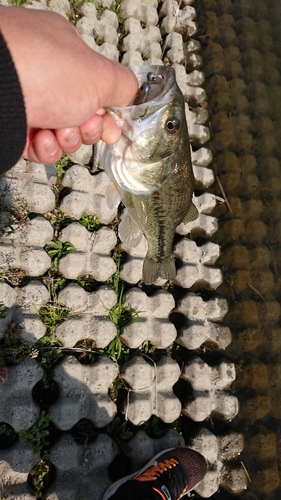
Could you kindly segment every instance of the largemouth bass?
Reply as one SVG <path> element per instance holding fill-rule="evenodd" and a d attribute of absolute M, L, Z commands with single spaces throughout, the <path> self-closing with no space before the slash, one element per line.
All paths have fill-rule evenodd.
<path fill-rule="evenodd" d="M 176 227 L 183 221 L 188 222 L 197 218 L 198 212 L 192 201 L 194 186 L 194 179 L 191 161 L 189 140 L 186 120 L 184 99 L 175 79 L 175 73 L 172 67 L 141 66 L 132 68 L 139 81 L 140 88 L 133 105 L 124 108 L 110 107 L 106 111 L 116 120 L 122 131 L 121 139 L 115 144 L 107 145 L 101 141 L 98 144 L 98 153 L 103 167 L 112 182 L 106 195 L 108 207 L 118 206 L 120 199 L 128 209 L 119 226 L 119 236 L 122 241 L 130 246 L 137 246 L 144 234 L 148 244 L 148 250 L 143 265 L 143 279 L 146 284 L 152 284 L 159 278 L 174 280 L 176 276 L 176 271 L 172 248 Z"/>

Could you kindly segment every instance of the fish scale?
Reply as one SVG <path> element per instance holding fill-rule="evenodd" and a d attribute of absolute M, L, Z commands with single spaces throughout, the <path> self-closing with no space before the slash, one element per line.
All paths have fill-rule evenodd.
<path fill-rule="evenodd" d="M 181 179 L 176 183 L 176 175 L 166 181 L 160 190 L 152 194 L 150 201 L 150 214 L 151 212 L 150 222 L 154 236 L 153 241 L 157 244 L 157 248 L 155 251 L 156 258 L 163 259 L 170 258 L 172 251 L 172 246 L 175 229 L 185 214 L 182 207 L 186 206 L 188 196 L 190 199 L 190 194 L 188 188 L 184 194 L 181 189 L 176 189 L 180 186 L 180 182 L 185 182 L 186 179 Z M 172 212 L 174 216 L 174 221 L 169 220 L 169 216 Z M 167 203 L 167 199 L 169 199 L 169 206 Z M 173 197 L 171 197 L 171 193 L 173 193 Z"/>

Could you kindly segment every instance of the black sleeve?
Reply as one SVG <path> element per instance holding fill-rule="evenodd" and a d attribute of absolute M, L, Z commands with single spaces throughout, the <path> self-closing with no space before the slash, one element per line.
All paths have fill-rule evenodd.
<path fill-rule="evenodd" d="M 25 144 L 27 131 L 26 116 L 23 95 L 17 73 L 11 56 L 5 41 L 0 32 L 0 175 L 11 168 L 19 159 L 23 151 Z"/>

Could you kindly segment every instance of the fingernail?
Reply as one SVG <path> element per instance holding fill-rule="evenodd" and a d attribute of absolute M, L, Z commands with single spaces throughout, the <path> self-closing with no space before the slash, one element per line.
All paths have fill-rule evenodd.
<path fill-rule="evenodd" d="M 75 144 L 79 142 L 80 140 L 80 135 L 78 130 L 74 130 L 70 135 L 65 138 L 68 143 L 71 144 Z"/>
<path fill-rule="evenodd" d="M 93 141 L 93 142 L 97 141 L 100 137 L 101 133 L 101 130 L 97 129 L 99 130 L 94 130 L 85 134 L 85 138 L 89 141 Z"/>
<path fill-rule="evenodd" d="M 57 150 L 57 142 L 54 137 L 49 141 L 49 142 L 45 144 L 45 150 L 48 154 L 52 155 L 56 154 Z"/>

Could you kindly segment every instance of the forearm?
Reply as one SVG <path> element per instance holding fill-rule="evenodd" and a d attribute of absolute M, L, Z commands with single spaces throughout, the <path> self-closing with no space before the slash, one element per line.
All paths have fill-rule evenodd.
<path fill-rule="evenodd" d="M 63 152 L 70 153 L 77 150 L 81 144 L 92 144 L 101 139 L 108 143 L 117 142 L 121 132 L 117 124 L 103 109 L 108 106 L 125 106 L 132 102 L 138 89 L 137 79 L 132 71 L 119 63 L 110 60 L 89 48 L 83 41 L 74 26 L 63 17 L 51 11 L 42 11 L 17 7 L 0 6 L 0 29 L 8 47 L 2 48 L 9 61 L 13 72 L 12 76 L 7 77 L 5 69 L 0 91 L 3 95 L 2 87 L 9 78 L 17 88 L 16 96 L 9 97 L 8 101 L 14 105 L 11 115 L 15 121 L 11 126 L 13 134 L 18 133 L 17 140 L 13 139 L 13 143 L 22 147 L 23 135 L 23 116 L 25 111 L 27 130 L 25 147 L 21 151 L 24 157 L 40 163 L 48 163 L 57 161 Z M 2 97 L 3 116 L 6 116 L 5 101 Z M 2 148 L 10 149 L 10 143 L 6 146 L 2 140 Z M 0 135 L 7 125 L 1 123 Z M 11 166 L 12 159 L 9 159 L 5 169 Z M 11 62 L 12 57 L 16 70 Z M 2 61 L 3 66 L 9 63 Z"/>
<path fill-rule="evenodd" d="M 0 29 L 4 36 L 15 63 L 19 77 L 25 101 L 28 127 L 57 129 L 58 128 L 78 126 L 96 113 L 99 108 L 110 105 L 126 106 L 137 92 L 137 82 L 133 73 L 127 68 L 113 61 L 107 59 L 91 49 L 83 42 L 74 26 L 61 16 L 53 12 L 2 6 L 0 10 Z M 62 109 L 67 109 L 67 113 L 62 113 Z"/>

